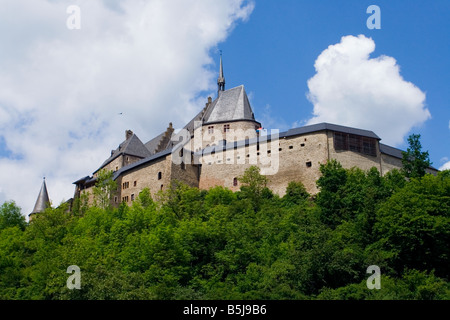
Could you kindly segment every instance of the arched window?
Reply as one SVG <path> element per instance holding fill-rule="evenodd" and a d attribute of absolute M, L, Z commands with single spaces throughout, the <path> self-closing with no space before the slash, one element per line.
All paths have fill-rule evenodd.
<path fill-rule="evenodd" d="M 238 179 L 235 177 L 233 180 L 233 185 L 235 188 L 238 184 Z"/>

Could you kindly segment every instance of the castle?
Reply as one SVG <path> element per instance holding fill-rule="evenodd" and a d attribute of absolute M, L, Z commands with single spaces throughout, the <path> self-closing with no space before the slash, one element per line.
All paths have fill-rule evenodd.
<path fill-rule="evenodd" d="M 379 137 L 372 131 L 348 127 L 327 123 L 321 123 L 292 129 L 281 133 L 276 131 L 266 132 L 255 118 L 243 85 L 225 91 L 225 80 L 221 56 L 218 82 L 218 94 L 214 102 L 210 96 L 205 106 L 182 130 L 175 130 L 171 122 L 166 130 L 144 144 L 132 130 L 125 131 L 125 140 L 120 144 L 91 176 L 86 176 L 75 181 L 75 199 L 85 193 L 93 201 L 92 189 L 102 169 L 113 171 L 113 178 L 117 183 L 118 189 L 112 200 L 114 207 L 124 202 L 130 205 L 144 188 L 149 188 L 152 195 L 170 186 L 171 181 L 176 180 L 201 189 L 208 189 L 215 186 L 222 186 L 237 192 L 240 187 L 238 177 L 242 175 L 246 169 L 253 165 L 260 166 L 262 174 L 266 175 L 269 179 L 268 187 L 275 193 L 283 196 L 289 181 L 301 181 L 310 194 L 317 193 L 316 181 L 320 176 L 319 165 L 333 159 L 339 161 L 344 168 L 358 167 L 364 170 L 376 167 L 382 175 L 394 168 L 402 168 L 402 151 L 381 143 Z M 434 174 L 437 170 L 430 167 L 428 171 Z"/>

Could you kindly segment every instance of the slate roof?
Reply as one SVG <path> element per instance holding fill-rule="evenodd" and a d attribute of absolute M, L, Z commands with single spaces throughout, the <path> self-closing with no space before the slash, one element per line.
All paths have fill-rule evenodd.
<path fill-rule="evenodd" d="M 161 134 L 152 139 L 146 143 L 145 142 L 145 146 L 149 151 L 151 155 L 154 155 L 156 153 L 156 149 L 158 148 L 159 143 L 163 137 L 165 133 L 166 132 L 162 132 Z"/>
<path fill-rule="evenodd" d="M 379 145 L 381 153 L 389 155 L 396 158 L 402 159 L 402 150 L 396 148 L 380 143 Z"/>
<path fill-rule="evenodd" d="M 217 99 L 213 101 L 211 105 L 207 109 L 203 117 L 204 124 L 242 120 L 246 120 L 255 121 L 254 115 L 251 108 L 248 98 L 243 85 L 224 91 L 219 91 L 219 95 Z"/>
<path fill-rule="evenodd" d="M 50 202 L 46 185 L 45 179 L 45 177 L 42 185 L 36 202 L 33 211 L 29 214 L 31 215 L 32 214 L 39 213 L 43 211 L 48 207 Z"/>
<path fill-rule="evenodd" d="M 121 155 L 129 155 L 144 158 L 151 156 L 151 153 L 137 136 L 133 133 L 130 138 L 121 143 L 117 149 L 113 151 L 111 155 L 94 173 L 96 172 L 108 164 Z"/>
<path fill-rule="evenodd" d="M 319 123 L 315 124 L 291 129 L 284 133 L 280 133 L 280 137 L 286 137 L 299 135 L 307 133 L 325 130 L 335 131 L 340 132 L 363 136 L 377 139 L 380 140 L 382 139 L 376 135 L 373 131 L 366 130 L 350 127 L 333 124 L 327 123 Z"/>

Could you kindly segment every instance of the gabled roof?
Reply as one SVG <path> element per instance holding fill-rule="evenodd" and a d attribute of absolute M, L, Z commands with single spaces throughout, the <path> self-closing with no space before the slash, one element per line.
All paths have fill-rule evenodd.
<path fill-rule="evenodd" d="M 33 211 L 29 215 L 42 212 L 47 208 L 48 208 L 50 202 L 46 185 L 45 181 L 45 177 L 42 185 L 36 202 Z"/>
<path fill-rule="evenodd" d="M 255 121 L 254 115 L 251 108 L 248 98 L 243 85 L 224 91 L 219 91 L 219 95 L 217 99 L 213 101 L 211 105 L 207 109 L 203 117 L 204 124 L 242 120 L 246 120 Z"/>
<path fill-rule="evenodd" d="M 151 156 L 150 152 L 138 137 L 133 133 L 128 139 L 121 143 L 117 149 L 113 151 L 111 155 L 94 173 L 98 171 L 105 166 L 121 155 L 128 155 L 135 156 L 141 158 L 145 158 Z"/>
<path fill-rule="evenodd" d="M 159 144 L 161 140 L 164 136 L 165 132 L 162 132 L 161 134 L 152 139 L 146 143 L 145 142 L 145 146 L 149 151 L 151 155 L 155 154 Z"/>

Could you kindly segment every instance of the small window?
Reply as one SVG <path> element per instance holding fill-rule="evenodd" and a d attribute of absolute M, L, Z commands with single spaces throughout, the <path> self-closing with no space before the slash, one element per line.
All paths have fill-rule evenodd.
<path fill-rule="evenodd" d="M 293 149 L 293 146 L 289 146 L 289 149 Z"/>
<path fill-rule="evenodd" d="M 135 195 L 133 194 L 131 194 L 131 201 L 134 201 L 135 199 Z"/>
<path fill-rule="evenodd" d="M 185 170 L 186 168 L 185 164 L 183 161 L 180 166 L 182 170 Z"/>
<path fill-rule="evenodd" d="M 162 178 L 162 173 L 160 172 L 158 172 L 158 180 L 161 180 Z"/>
<path fill-rule="evenodd" d="M 137 185 L 137 181 L 134 181 L 134 184 L 133 184 L 135 188 Z"/>
<path fill-rule="evenodd" d="M 208 126 L 208 134 L 213 134 L 214 132 L 214 126 Z"/>
<path fill-rule="evenodd" d="M 271 150 L 268 150 L 267 153 L 270 154 L 271 154 Z"/>
<path fill-rule="evenodd" d="M 306 162 L 306 167 L 309 167 L 307 168 L 312 167 L 312 162 L 308 161 L 310 162 Z"/>
<path fill-rule="evenodd" d="M 163 190 L 163 185 L 161 185 L 160 188 L 160 190 Z"/>
<path fill-rule="evenodd" d="M 116 195 L 114 198 L 114 203 L 117 203 L 118 202 L 118 198 Z"/>
<path fill-rule="evenodd" d="M 304 147 L 306 145 L 303 143 L 302 142 L 301 147 Z"/>
<path fill-rule="evenodd" d="M 238 184 L 238 179 L 235 177 L 233 180 L 233 185 L 235 188 Z"/>
<path fill-rule="evenodd" d="M 282 150 L 282 148 L 279 148 L 279 152 L 283 151 Z"/>
<path fill-rule="evenodd" d="M 227 133 L 225 132 L 230 132 L 230 124 L 226 124 L 225 126 L 224 124 L 224 132 Z"/>
<path fill-rule="evenodd" d="M 115 171 L 118 171 L 118 166 L 116 166 Z"/>

